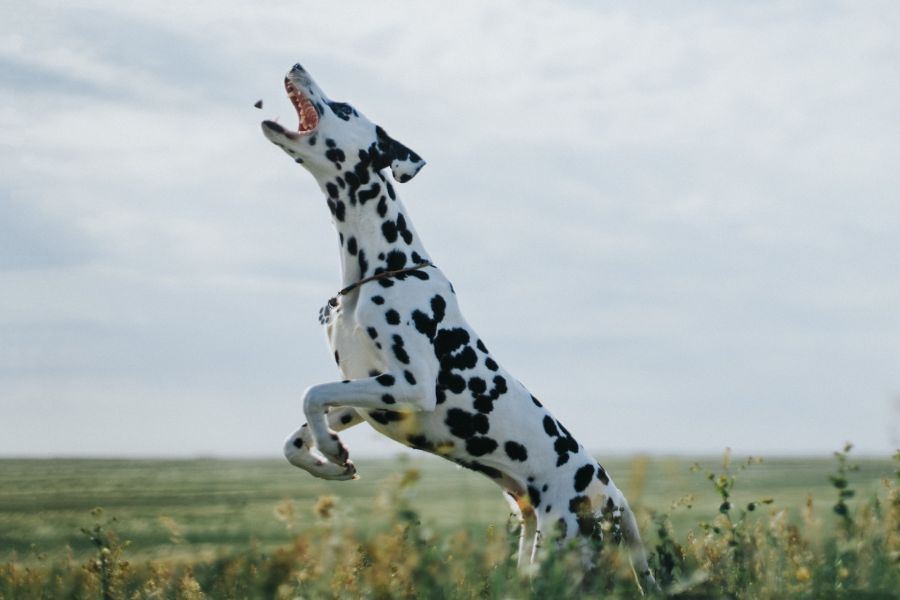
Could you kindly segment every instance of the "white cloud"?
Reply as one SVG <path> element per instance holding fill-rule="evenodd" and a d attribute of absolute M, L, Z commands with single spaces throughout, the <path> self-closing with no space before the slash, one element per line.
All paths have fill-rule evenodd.
<path fill-rule="evenodd" d="M 102 427 L 123 427 L 132 437 L 168 424 L 140 405 L 183 406 L 187 422 L 215 409 L 215 398 L 229 398 L 216 418 L 250 418 L 240 398 L 270 395 L 265 422 L 244 447 L 248 453 L 275 449 L 297 413 L 289 392 L 335 375 L 315 321 L 316 310 L 337 284 L 335 241 L 316 185 L 258 134 L 261 118 L 294 119 L 279 83 L 286 69 L 300 59 L 334 98 L 350 101 L 430 160 L 425 172 L 400 190 L 436 260 L 453 278 L 466 314 L 491 346 L 590 445 L 605 449 L 716 450 L 727 444 L 758 450 L 825 450 L 849 437 L 875 451 L 889 447 L 880 423 L 900 385 L 893 362 L 900 356 L 898 206 L 897 37 L 900 13 L 893 3 L 796 3 L 790 6 L 651 3 L 634 6 L 471 1 L 453 4 L 346 2 L 302 7 L 294 3 L 28 3 L 0 25 L 0 159 L 6 167 L 0 177 L 1 249 L 0 337 L 0 397 L 26 421 L 54 429 L 94 426 L 77 406 L 125 406 Z M 185 452 L 216 451 L 215 435 L 170 439 Z M 25 437 L 8 435 L 0 428 L 0 452 L 38 452 Z M 603 406 L 640 427 L 607 431 Z M 118 437 L 107 444 L 83 451 L 127 452 Z M 359 451 L 378 447 L 360 433 Z M 685 439 L 705 423 L 704 437 Z"/>

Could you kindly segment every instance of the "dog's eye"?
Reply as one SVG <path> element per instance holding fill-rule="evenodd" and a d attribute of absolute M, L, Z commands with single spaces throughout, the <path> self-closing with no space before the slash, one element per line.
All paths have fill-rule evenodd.
<path fill-rule="evenodd" d="M 338 102 L 328 102 L 329 106 L 335 115 L 345 121 L 349 121 L 351 115 L 357 116 L 356 112 L 349 104 Z"/>

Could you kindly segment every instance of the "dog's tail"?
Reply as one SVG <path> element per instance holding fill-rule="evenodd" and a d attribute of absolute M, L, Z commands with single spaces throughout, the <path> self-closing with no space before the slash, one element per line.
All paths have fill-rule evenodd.
<path fill-rule="evenodd" d="M 635 516 L 627 502 L 623 496 L 622 501 L 621 527 L 624 540 L 628 548 L 633 569 L 644 591 L 654 594 L 661 591 L 649 567 L 646 553 L 643 545 Z"/>

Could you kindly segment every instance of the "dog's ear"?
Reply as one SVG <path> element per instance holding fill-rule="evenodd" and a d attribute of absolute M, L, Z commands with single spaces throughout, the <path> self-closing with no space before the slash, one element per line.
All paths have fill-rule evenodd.
<path fill-rule="evenodd" d="M 381 127 L 377 125 L 376 132 L 378 139 L 377 147 L 378 163 L 378 168 L 390 167 L 394 178 L 397 182 L 404 183 L 413 178 L 426 163 L 417 153 L 390 137 Z"/>

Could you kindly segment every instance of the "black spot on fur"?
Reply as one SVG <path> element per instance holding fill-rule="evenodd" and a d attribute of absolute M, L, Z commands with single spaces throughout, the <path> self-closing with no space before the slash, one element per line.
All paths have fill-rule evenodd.
<path fill-rule="evenodd" d="M 388 387 L 393 386 L 395 382 L 395 378 L 391 375 L 386 373 L 378 376 L 374 379 L 383 386 Z"/>
<path fill-rule="evenodd" d="M 351 106 L 345 103 L 339 102 L 328 102 L 327 104 L 333 113 L 341 119 L 345 121 L 349 121 L 350 117 L 354 112 Z"/>
<path fill-rule="evenodd" d="M 555 440 L 554 447 L 558 454 L 562 454 L 570 452 L 577 452 L 578 450 L 577 442 L 574 442 L 574 438 L 561 436 Z"/>
<path fill-rule="evenodd" d="M 532 486 L 528 486 L 527 490 L 531 504 L 535 508 L 539 507 L 541 500 L 541 493 L 536 487 Z"/>
<path fill-rule="evenodd" d="M 396 242 L 398 235 L 397 228 L 395 222 L 391 220 L 387 220 L 382 223 L 382 233 L 387 242 L 392 243 Z"/>
<path fill-rule="evenodd" d="M 400 317 L 398 312 L 394 309 L 390 309 L 385 312 L 385 318 L 388 324 L 394 325 L 398 325 L 400 322 Z"/>
<path fill-rule="evenodd" d="M 384 303 L 384 299 L 381 295 L 376 295 L 371 298 L 371 300 L 374 304 L 378 305 L 382 305 Z"/>
<path fill-rule="evenodd" d="M 403 239 L 407 244 L 411 244 L 413 238 L 412 233 L 408 230 L 405 218 L 403 214 L 399 213 L 396 220 L 396 225 L 398 232 Z"/>
<path fill-rule="evenodd" d="M 293 440 L 292 445 L 296 448 L 300 449 L 303 448 L 304 444 L 302 439 L 298 437 Z"/>
<path fill-rule="evenodd" d="M 446 307 L 446 302 L 441 295 L 435 295 L 430 302 L 432 316 L 427 315 L 421 311 L 417 310 L 413 312 L 413 320 L 417 330 L 427 336 L 429 340 L 433 340 L 436 334 L 438 324 L 444 319 Z"/>
<path fill-rule="evenodd" d="M 348 188 L 350 195 L 350 202 L 351 206 L 356 204 L 356 198 L 355 194 L 360 185 L 360 180 L 358 176 L 353 172 L 347 172 L 344 176 L 344 180 Z"/>
<path fill-rule="evenodd" d="M 487 414 L 493 411 L 493 402 L 489 396 L 478 395 L 473 403 L 473 407 L 480 412 Z"/>
<path fill-rule="evenodd" d="M 347 249 L 350 254 L 354 256 L 357 254 L 358 248 L 356 238 L 352 236 L 347 239 Z"/>
<path fill-rule="evenodd" d="M 594 475 L 595 469 L 592 464 L 585 464 L 576 471 L 574 478 L 574 485 L 575 491 L 580 492 L 584 491 L 586 489 Z"/>
<path fill-rule="evenodd" d="M 343 221 L 345 217 L 345 206 L 342 200 L 334 200 L 328 197 L 327 204 L 332 215 L 339 221 Z M 341 241 L 343 244 L 343 238 L 341 233 Z"/>
<path fill-rule="evenodd" d="M 554 437 L 560 436 L 554 421 L 549 415 L 546 415 L 543 420 L 543 426 L 545 431 L 549 436 Z"/>
<path fill-rule="evenodd" d="M 410 385 L 414 385 L 416 384 L 416 380 L 412 372 L 405 370 L 404 373 L 404 377 L 406 380 Z"/>
<path fill-rule="evenodd" d="M 466 387 L 466 383 L 464 378 L 457 374 L 455 374 L 448 370 L 443 370 L 439 372 L 437 382 L 443 389 L 448 390 L 456 394 L 462 393 Z"/>
<path fill-rule="evenodd" d="M 542 407 L 543 406 L 541 402 L 535 397 L 532 394 L 531 399 L 534 405 L 538 407 Z"/>
<path fill-rule="evenodd" d="M 326 158 L 334 164 L 339 171 L 341 169 L 341 165 L 346 159 L 345 153 L 339 148 L 329 148 L 325 154 Z"/>
<path fill-rule="evenodd" d="M 393 411 L 379 409 L 368 412 L 373 419 L 382 424 L 386 425 L 393 422 L 402 420 L 408 416 L 404 413 Z"/>
<path fill-rule="evenodd" d="M 393 342 L 392 349 L 396 357 L 401 363 L 405 364 L 409 364 L 410 360 L 409 356 L 404 347 L 404 343 L 403 338 L 399 335 L 395 334 L 393 337 Z"/>
<path fill-rule="evenodd" d="M 362 206 L 368 201 L 373 199 L 379 195 L 381 191 L 381 187 L 379 183 L 375 182 L 368 188 L 364 190 L 359 191 L 357 196 L 359 201 Z"/>
<path fill-rule="evenodd" d="M 472 456 L 482 456 L 491 453 L 496 449 L 498 445 L 496 441 L 488 437 L 480 436 L 468 438 L 466 444 L 466 449 Z"/>
<path fill-rule="evenodd" d="M 485 360 L 485 367 L 492 371 L 497 371 L 499 367 L 498 366 L 496 362 L 495 362 L 492 358 L 488 357 Z"/>
<path fill-rule="evenodd" d="M 365 256 L 365 250 L 360 249 L 357 255 L 360 272 L 360 277 L 365 277 L 369 266 Z"/>
<path fill-rule="evenodd" d="M 436 335 L 434 339 L 434 351 L 437 358 L 442 361 L 448 360 L 455 364 L 457 358 L 453 357 L 452 353 L 465 346 L 469 340 L 469 334 L 464 328 L 452 328 L 450 329 L 441 329 Z M 467 356 L 457 368 L 473 368 Z M 464 364 L 469 366 L 462 366 Z"/>
<path fill-rule="evenodd" d="M 486 383 L 482 378 L 478 377 L 473 377 L 469 379 L 468 386 L 469 390 L 476 394 L 483 394 L 486 390 Z"/>
<path fill-rule="evenodd" d="M 557 438 L 554 443 L 554 449 L 558 455 L 556 466 L 564 465 L 569 459 L 569 452 L 573 453 L 578 452 L 579 447 L 577 442 L 574 439 L 559 421 L 554 421 L 549 415 L 545 415 L 543 422 L 544 429 L 548 436 Z"/>
<path fill-rule="evenodd" d="M 490 413 L 493 409 L 493 402 L 508 391 L 505 378 L 499 375 L 494 377 L 493 382 L 493 388 L 487 393 L 478 394 L 472 393 L 475 398 L 474 407 L 481 412 Z"/>
<path fill-rule="evenodd" d="M 477 364 L 477 356 L 474 350 L 471 347 L 467 346 L 462 349 L 462 351 L 454 357 L 451 364 L 453 369 L 473 369 Z"/>
<path fill-rule="evenodd" d="M 373 327 L 368 327 L 367 330 L 368 335 L 373 339 L 376 339 L 378 336 L 377 330 Z"/>
<path fill-rule="evenodd" d="M 428 451 L 434 451 L 434 446 L 425 436 L 421 435 L 407 435 L 407 440 L 411 446 L 417 449 Z"/>
<path fill-rule="evenodd" d="M 525 446 L 513 441 L 507 441 L 504 446 L 505 452 L 510 459 L 522 462 L 527 461 L 528 455 Z"/>
<path fill-rule="evenodd" d="M 392 395 L 388 394 L 384 394 L 382 397 L 382 402 L 386 404 L 393 404 L 397 401 L 395 399 Z"/>
<path fill-rule="evenodd" d="M 406 266 L 407 260 L 406 254 L 397 250 L 392 250 L 387 254 L 386 265 L 387 270 L 391 271 L 403 269 Z"/>
<path fill-rule="evenodd" d="M 590 500 L 587 496 L 578 496 L 571 499 L 569 503 L 569 510 L 576 515 L 576 522 L 577 520 L 580 535 L 591 537 L 599 537 L 601 533 L 597 519 L 594 517 Z"/>
<path fill-rule="evenodd" d="M 605 470 L 602 466 L 598 465 L 597 474 L 597 478 L 605 485 L 609 485 L 609 478 Z"/>
<path fill-rule="evenodd" d="M 457 408 L 453 408 L 447 411 L 445 423 L 449 428 L 452 435 L 464 439 L 468 439 L 473 437 L 477 434 L 486 434 L 489 430 L 489 424 L 488 420 L 484 415 L 470 412 Z"/>

